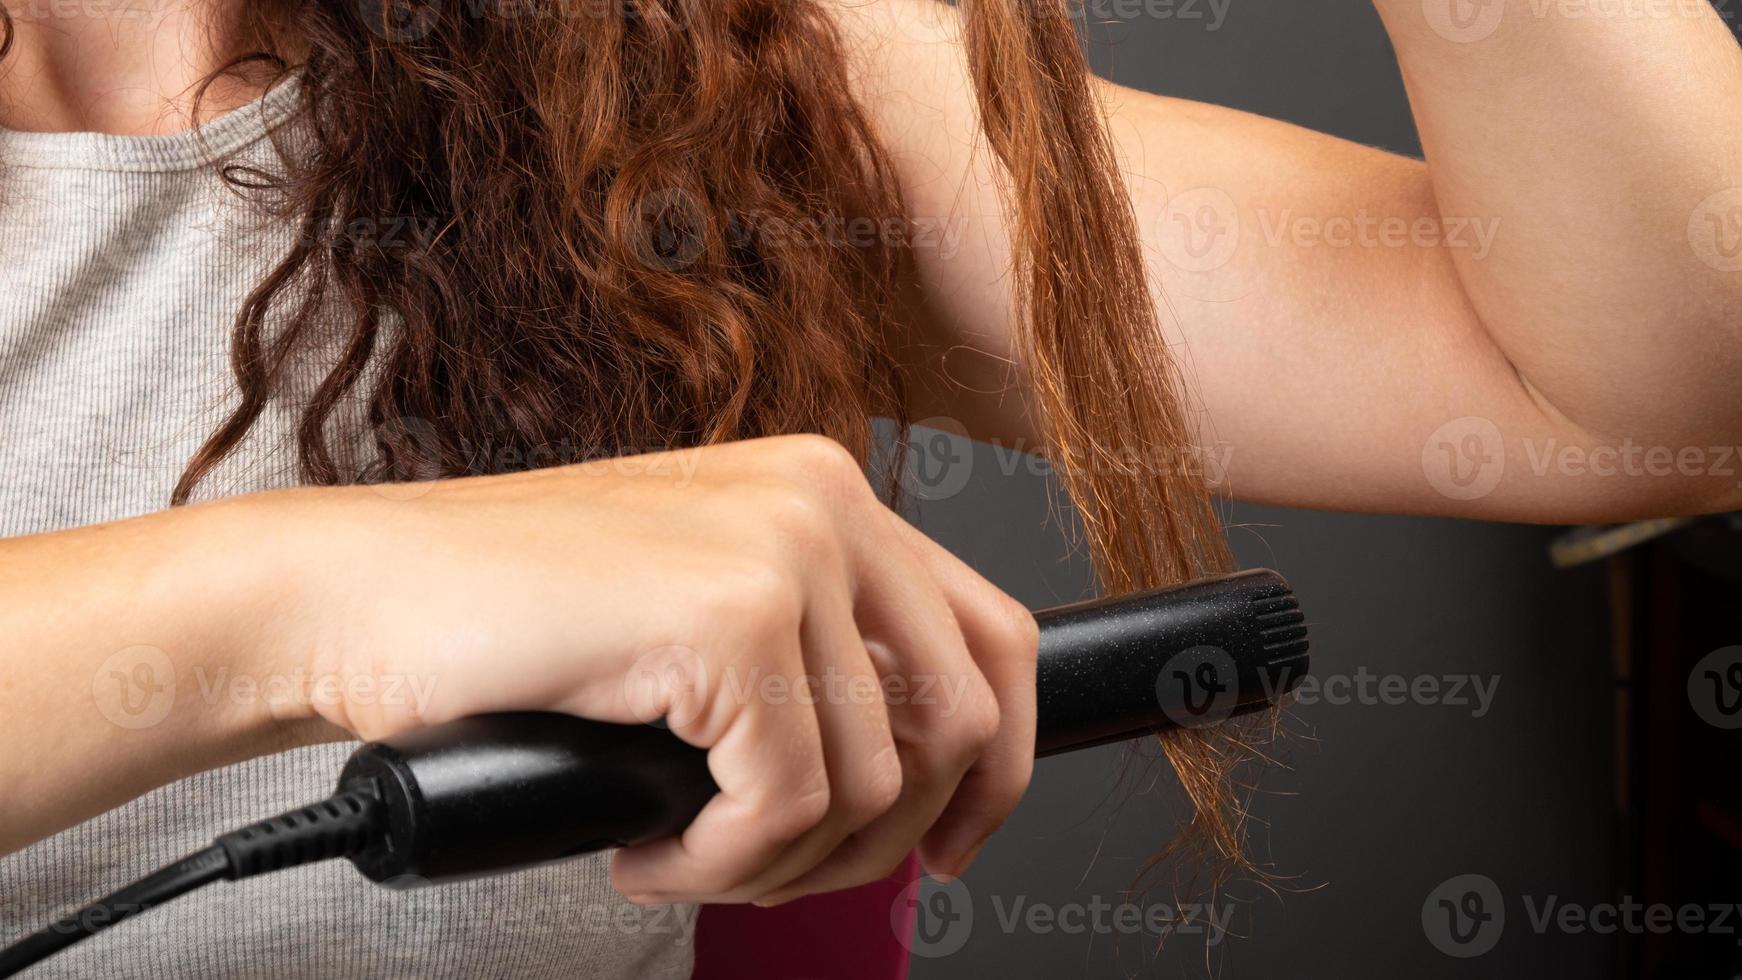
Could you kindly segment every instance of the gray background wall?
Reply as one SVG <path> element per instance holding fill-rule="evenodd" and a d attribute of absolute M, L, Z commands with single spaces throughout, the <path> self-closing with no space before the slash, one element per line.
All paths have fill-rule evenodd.
<path fill-rule="evenodd" d="M 1476 678 L 1496 688 L 1486 715 L 1473 705 L 1332 703 L 1327 696 L 1294 709 L 1283 769 L 1269 774 L 1256 807 L 1258 848 L 1284 878 L 1280 897 L 1250 885 L 1235 887 L 1234 937 L 1208 948 L 1202 937 L 1175 936 L 1157 953 L 1154 932 L 1120 936 L 1111 913 L 1099 919 L 1112 933 L 1005 925 L 1016 904 L 1058 911 L 1126 901 L 1124 890 L 1179 817 L 1183 804 L 1169 769 L 1117 747 L 1041 763 L 1029 797 L 957 889 L 943 898 L 930 885 L 920 897 L 923 941 L 913 959 L 916 980 L 965 977 L 1603 977 L 1612 953 L 1607 937 L 1533 931 L 1526 902 L 1607 902 L 1612 848 L 1610 676 L 1601 571 L 1555 572 L 1544 556 L 1550 530 L 1453 521 L 1324 514 L 1236 505 L 1229 532 L 1244 565 L 1274 566 L 1292 579 L 1314 628 L 1314 672 L 1320 680 L 1375 675 Z M 1141 14 L 1100 28 L 1094 55 L 1099 71 L 1135 87 L 1232 105 L 1411 154 L 1419 150 L 1388 42 L 1368 0 L 1266 0 L 1103 3 L 1090 6 Z M 920 525 L 1034 608 L 1080 597 L 1088 577 L 1048 517 L 1048 485 L 987 446 L 974 446 L 967 490 L 917 508 Z M 1497 947 L 1477 958 L 1454 959 L 1430 944 L 1422 922 L 1423 901 L 1448 878 L 1473 873 L 1489 876 L 1501 890 L 1507 919 Z M 1173 893 L 1162 887 L 1141 905 L 1168 904 Z"/>

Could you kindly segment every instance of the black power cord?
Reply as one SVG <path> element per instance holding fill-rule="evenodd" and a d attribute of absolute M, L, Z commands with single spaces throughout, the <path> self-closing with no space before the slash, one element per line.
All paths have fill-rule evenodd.
<path fill-rule="evenodd" d="M 115 892 L 0 951 L 0 978 L 10 977 L 55 954 L 122 921 L 216 881 L 241 879 L 332 858 L 354 855 L 371 845 L 381 832 L 381 805 L 375 797 L 362 791 L 346 791 L 315 805 L 304 807 L 221 836 L 212 845 Z"/>
<path fill-rule="evenodd" d="M 334 857 L 347 857 L 367 879 L 392 887 L 456 880 L 503 872 L 679 834 L 717 792 L 705 750 L 687 744 L 663 727 L 605 724 L 557 712 L 517 712 L 464 718 L 364 744 L 347 761 L 332 799 L 218 838 L 214 845 L 0 952 L 1 979 L 151 906 L 222 878 L 232 880 Z M 1276 703 L 1305 676 L 1309 658 L 1306 620 L 1287 582 L 1271 570 L 1256 570 L 1156 591 L 1039 612 L 1036 757 L 1051 756 L 1161 730 L 1208 725 Z"/>

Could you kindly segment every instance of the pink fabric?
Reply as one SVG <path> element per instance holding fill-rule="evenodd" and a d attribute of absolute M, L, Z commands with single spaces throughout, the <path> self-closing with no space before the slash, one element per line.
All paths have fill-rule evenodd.
<path fill-rule="evenodd" d="M 692 980 L 906 980 L 915 915 L 912 903 L 901 900 L 903 891 L 921 875 L 917 858 L 911 854 L 900 870 L 883 881 L 837 893 L 807 897 L 770 910 L 749 906 L 708 905 L 701 912 L 696 937 L 696 966 Z"/>

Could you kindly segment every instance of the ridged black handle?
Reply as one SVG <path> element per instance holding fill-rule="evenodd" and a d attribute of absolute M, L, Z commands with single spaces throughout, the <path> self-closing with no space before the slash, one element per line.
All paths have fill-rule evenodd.
<path fill-rule="evenodd" d="M 520 712 L 468 718 L 362 746 L 352 755 L 339 779 L 343 790 L 377 793 L 386 814 L 384 832 L 373 847 L 351 858 L 371 880 L 404 887 L 495 873 L 679 834 L 717 791 L 707 767 L 707 754 L 658 727 L 605 724 L 559 713 Z"/>
<path fill-rule="evenodd" d="M 341 777 L 341 790 L 375 795 L 383 803 L 385 830 L 374 847 L 351 859 L 367 876 L 382 883 L 412 885 L 493 873 L 678 834 L 716 793 L 705 754 L 660 727 L 607 725 L 562 714 L 529 712 L 474 717 L 365 745 L 352 756 Z M 1143 594 L 1077 604 L 1040 613 L 1037 755 L 1051 755 L 1170 728 L 1211 724 L 1273 702 L 1306 675 L 1307 626 L 1287 583 L 1274 572 L 1259 570 Z"/>
<path fill-rule="evenodd" d="M 1057 608 L 1037 614 L 1041 637 L 1037 684 L 1038 709 L 1037 756 L 1051 755 L 1172 728 L 1208 726 L 1266 706 L 1297 685 L 1308 670 L 1308 633 L 1304 616 L 1287 582 L 1275 572 L 1261 569 L 1136 595 Z"/>

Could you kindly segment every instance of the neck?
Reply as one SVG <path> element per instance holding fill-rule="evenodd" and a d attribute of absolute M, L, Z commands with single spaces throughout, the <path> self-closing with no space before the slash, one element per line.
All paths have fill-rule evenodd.
<path fill-rule="evenodd" d="M 41 132 L 100 132 L 127 135 L 154 135 L 185 130 L 210 117 L 244 104 L 261 93 L 262 81 L 228 74 L 219 78 L 198 99 L 201 82 L 244 48 L 240 0 L 0 0 L 14 26 L 13 48 L 0 63 L 0 128 Z"/>

